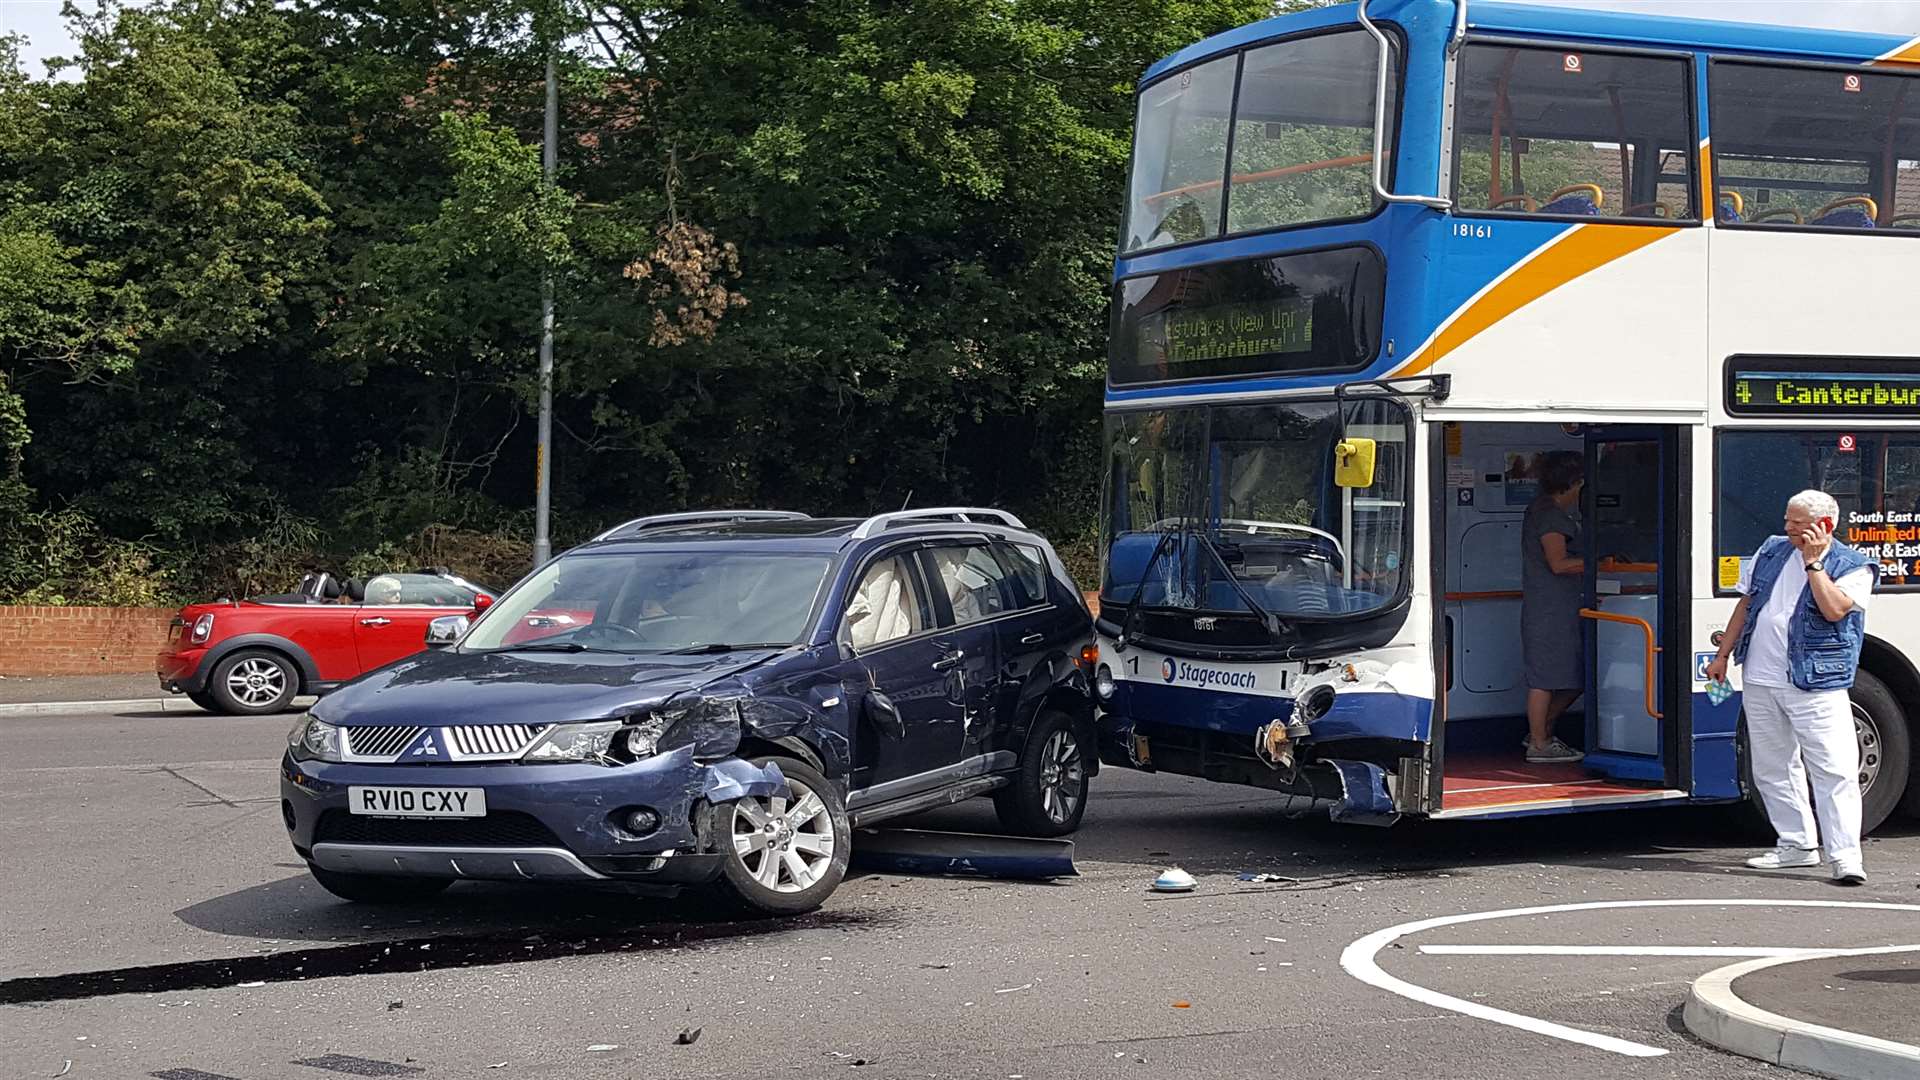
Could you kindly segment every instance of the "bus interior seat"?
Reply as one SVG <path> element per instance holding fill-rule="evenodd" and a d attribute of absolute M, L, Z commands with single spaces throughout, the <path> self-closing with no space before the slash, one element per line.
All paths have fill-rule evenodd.
<path fill-rule="evenodd" d="M 1724 190 L 1719 193 L 1716 217 L 1719 222 L 1741 223 L 1744 219 L 1744 199 L 1740 191 Z"/>
<path fill-rule="evenodd" d="M 1539 206 L 1538 212 L 1545 214 L 1565 214 L 1589 216 L 1598 216 L 1604 201 L 1604 191 L 1599 185 L 1590 183 L 1570 184 L 1550 193 L 1547 202 Z"/>
<path fill-rule="evenodd" d="M 1854 196 L 1833 201 L 1817 210 L 1809 224 L 1834 227 L 1870 229 L 1875 228 L 1878 214 L 1877 204 L 1868 196 Z"/>

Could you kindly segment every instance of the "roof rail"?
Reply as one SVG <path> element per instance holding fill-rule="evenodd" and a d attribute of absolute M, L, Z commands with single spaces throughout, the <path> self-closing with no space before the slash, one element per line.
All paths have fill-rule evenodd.
<path fill-rule="evenodd" d="M 612 538 L 617 534 L 642 532 L 649 529 L 709 522 L 719 523 L 754 521 L 806 520 L 810 515 L 796 512 L 761 510 L 715 510 L 684 512 L 648 516 L 630 520 L 605 531 L 593 538 L 595 542 Z"/>
<path fill-rule="evenodd" d="M 867 518 L 851 534 L 852 539 L 865 539 L 901 524 L 954 520 L 971 523 L 977 521 L 1024 530 L 1028 527 L 1016 516 L 1009 512 L 996 509 L 973 507 L 939 507 L 883 513 Z"/>

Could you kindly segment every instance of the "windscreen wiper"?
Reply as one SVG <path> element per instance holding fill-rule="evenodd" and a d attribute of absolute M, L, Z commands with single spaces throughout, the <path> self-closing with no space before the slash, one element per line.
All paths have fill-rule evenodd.
<path fill-rule="evenodd" d="M 747 650 L 785 648 L 789 647 L 792 643 L 784 642 L 759 642 L 757 643 L 708 643 L 692 645 L 684 648 L 667 650 L 664 655 L 697 655 L 716 654 Z"/>
<path fill-rule="evenodd" d="M 1124 650 L 1127 646 L 1134 618 L 1141 605 L 1141 599 L 1147 579 L 1161 555 L 1176 532 L 1164 532 L 1154 548 L 1135 583 L 1132 597 L 1122 618 L 1119 633 L 1116 639 L 1116 649 Z"/>
<path fill-rule="evenodd" d="M 590 647 L 575 641 L 545 641 L 501 646 L 493 649 L 481 650 L 487 652 L 551 652 L 574 653 L 589 651 Z"/>
<path fill-rule="evenodd" d="M 1200 530 L 1194 530 L 1193 534 L 1206 548 L 1226 575 L 1227 581 L 1250 611 L 1259 618 L 1268 635 L 1270 643 L 1289 627 L 1257 601 L 1234 573 L 1228 564 L 1217 542 Z"/>

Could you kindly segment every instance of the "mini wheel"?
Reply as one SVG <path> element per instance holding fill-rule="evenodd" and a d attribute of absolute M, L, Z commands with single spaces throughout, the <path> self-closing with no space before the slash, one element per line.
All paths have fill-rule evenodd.
<path fill-rule="evenodd" d="M 290 661 L 280 654 L 262 649 L 242 649 L 223 659 L 215 666 L 206 691 L 217 711 L 237 715 L 264 715 L 283 711 L 298 692 L 300 676 Z"/>

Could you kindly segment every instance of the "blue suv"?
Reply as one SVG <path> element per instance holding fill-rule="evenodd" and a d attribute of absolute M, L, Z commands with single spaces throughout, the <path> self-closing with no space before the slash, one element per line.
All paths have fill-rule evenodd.
<path fill-rule="evenodd" d="M 844 877 L 854 828 L 990 792 L 1003 824 L 1025 835 L 1062 835 L 1078 827 L 1097 760 L 1089 672 L 1095 658 L 1086 603 L 1051 547 L 1009 513 L 953 507 L 838 520 L 772 511 L 727 511 L 639 518 L 547 562 L 467 625 L 464 615 L 439 619 L 428 633 L 431 649 L 362 677 L 323 699 L 293 728 L 282 767 L 283 816 L 294 847 L 322 886 L 349 901 L 396 902 L 430 898 L 458 878 L 720 886 L 751 911 L 788 914 L 817 908 Z"/>

